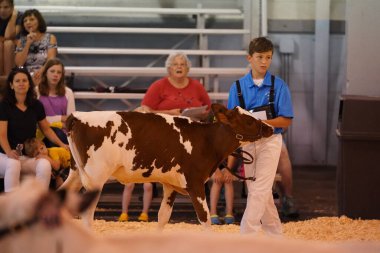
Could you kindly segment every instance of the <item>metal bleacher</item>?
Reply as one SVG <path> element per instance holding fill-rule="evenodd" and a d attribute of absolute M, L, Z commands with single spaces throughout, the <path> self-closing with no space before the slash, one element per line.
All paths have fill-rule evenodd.
<path fill-rule="evenodd" d="M 220 90 L 220 80 L 224 78 L 236 78 L 243 75 L 247 72 L 246 67 L 232 66 L 227 67 L 211 66 L 211 57 L 239 57 L 243 58 L 246 53 L 239 44 L 234 50 L 228 49 L 209 49 L 209 37 L 214 35 L 223 36 L 235 35 L 242 36 L 250 33 L 249 29 L 211 28 L 206 26 L 207 19 L 222 16 L 233 17 L 239 19 L 245 18 L 241 9 L 189 8 L 146 8 L 75 6 L 32 6 L 40 11 L 45 18 L 60 16 L 67 18 L 76 17 L 83 15 L 88 16 L 105 17 L 109 16 L 116 17 L 122 17 L 128 14 L 151 15 L 166 15 L 187 18 L 195 18 L 195 27 L 190 28 L 186 27 L 165 28 L 161 27 L 120 27 L 86 26 L 66 26 L 48 25 L 48 31 L 56 35 L 63 34 L 71 34 L 80 38 L 88 34 L 96 34 L 100 36 L 108 36 L 118 34 L 130 34 L 134 36 L 155 35 L 174 35 L 195 36 L 197 40 L 196 48 L 183 48 L 179 49 L 174 46 L 170 48 L 147 48 L 93 47 L 78 46 L 74 44 L 61 46 L 59 41 L 58 53 L 61 58 L 68 59 L 73 56 L 112 57 L 118 56 L 133 57 L 149 56 L 164 57 L 173 52 L 179 50 L 191 56 L 199 57 L 199 66 L 191 67 L 189 75 L 201 79 L 212 100 L 227 100 L 227 93 Z M 162 65 L 154 67 L 154 63 L 143 66 L 130 65 L 126 66 L 105 66 L 99 61 L 94 61 L 94 65 L 69 64 L 65 63 L 66 75 L 71 75 L 75 77 L 84 77 L 91 78 L 103 87 L 116 86 L 112 83 L 99 81 L 99 78 L 106 77 L 133 78 L 130 82 L 123 83 L 122 86 L 126 86 L 137 77 L 153 77 L 160 78 L 167 74 L 166 70 Z M 127 100 L 140 100 L 145 92 L 101 93 L 90 91 L 74 91 L 75 98 L 79 100 L 87 100 L 86 103 L 92 105 L 93 109 L 101 110 L 101 103 L 91 102 L 93 100 L 105 100 L 116 99 L 124 101 L 127 106 L 134 106 Z M 30 6 L 17 6 L 21 11 L 31 8 Z M 112 39 L 109 43 L 112 47 Z"/>

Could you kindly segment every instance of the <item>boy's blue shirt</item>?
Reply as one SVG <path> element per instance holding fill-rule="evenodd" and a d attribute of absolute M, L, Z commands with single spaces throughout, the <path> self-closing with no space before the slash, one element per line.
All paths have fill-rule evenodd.
<path fill-rule="evenodd" d="M 239 79 L 240 83 L 241 89 L 246 107 L 245 109 L 249 111 L 256 107 L 270 104 L 269 103 L 269 96 L 271 84 L 271 74 L 268 70 L 264 78 L 263 83 L 260 87 L 254 84 L 251 73 L 251 71 L 243 77 Z M 275 93 L 274 98 L 274 105 L 275 113 L 276 117 L 280 116 L 288 118 L 294 118 L 290 91 L 287 84 L 280 78 L 275 77 L 274 89 Z M 237 93 L 236 82 L 234 82 L 230 88 L 229 96 L 227 105 L 228 109 L 232 109 L 240 105 L 239 99 Z M 280 133 L 284 130 L 281 128 L 275 128 L 275 134 Z"/>

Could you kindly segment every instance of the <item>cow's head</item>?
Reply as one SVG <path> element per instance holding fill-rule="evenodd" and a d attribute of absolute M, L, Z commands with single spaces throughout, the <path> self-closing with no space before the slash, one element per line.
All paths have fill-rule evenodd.
<path fill-rule="evenodd" d="M 211 108 L 216 118 L 216 120 L 220 122 L 225 125 L 230 126 L 238 139 L 243 142 L 252 142 L 257 140 L 263 137 L 270 137 L 273 133 L 273 127 L 253 117 L 252 114 L 245 110 L 240 107 L 237 107 L 232 110 L 228 110 L 224 105 L 218 104 L 212 104 Z"/>
<path fill-rule="evenodd" d="M 0 242 L 3 237 L 16 234 L 19 230 L 28 229 L 35 224 L 40 223 L 44 224 L 47 228 L 53 228 L 61 225 L 61 218 L 64 213 L 69 213 L 73 215 L 76 215 L 86 210 L 97 196 L 98 192 L 87 192 L 80 195 L 74 192 L 58 191 L 48 191 L 44 185 L 35 178 L 26 178 L 18 189 L 12 192 L 4 194 L 0 194 L 0 206 L 2 207 L 0 210 Z M 69 212 L 60 212 L 64 210 Z"/>

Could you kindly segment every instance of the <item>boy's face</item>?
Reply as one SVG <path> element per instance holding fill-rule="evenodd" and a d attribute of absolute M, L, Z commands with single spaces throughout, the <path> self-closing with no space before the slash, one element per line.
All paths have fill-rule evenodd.
<path fill-rule="evenodd" d="M 34 157 L 38 156 L 39 155 L 48 155 L 48 151 L 44 143 L 42 143 L 42 142 L 38 144 L 38 147 L 36 153 Z"/>
<path fill-rule="evenodd" d="M 256 52 L 247 56 L 247 59 L 250 64 L 252 69 L 253 75 L 257 75 L 261 77 L 263 77 L 271 65 L 273 52 L 272 51 L 268 51 L 266 52 L 260 52 L 262 53 Z"/>

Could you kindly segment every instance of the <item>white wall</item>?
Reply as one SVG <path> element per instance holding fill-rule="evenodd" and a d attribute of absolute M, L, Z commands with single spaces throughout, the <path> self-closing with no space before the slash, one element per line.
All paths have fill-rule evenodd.
<path fill-rule="evenodd" d="M 347 0 L 347 20 L 346 24 L 347 30 L 347 81 L 345 89 L 345 94 L 355 95 L 376 96 L 380 96 L 380 76 L 379 72 L 380 60 L 379 46 L 380 36 L 380 1 L 376 0 L 361 0 L 363 1 Z"/>

